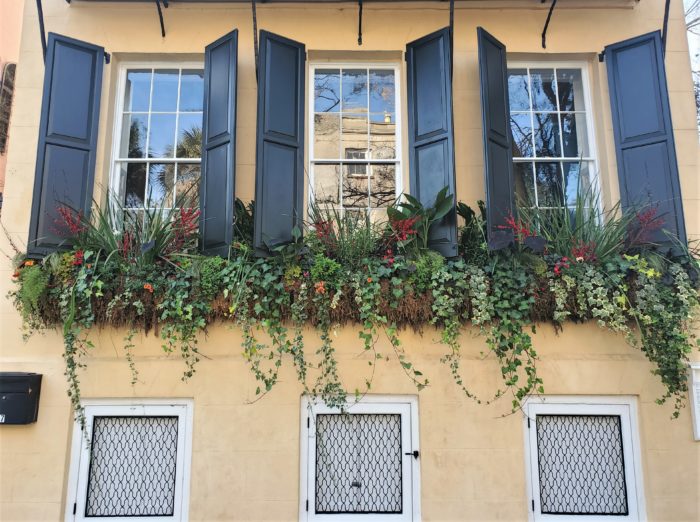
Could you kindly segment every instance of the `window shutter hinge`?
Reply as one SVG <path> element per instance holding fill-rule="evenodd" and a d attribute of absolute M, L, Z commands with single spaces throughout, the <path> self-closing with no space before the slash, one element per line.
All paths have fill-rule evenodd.
<path fill-rule="evenodd" d="M 307 513 L 309 509 L 309 502 L 307 498 L 305 505 Z"/>
<path fill-rule="evenodd" d="M 311 427 L 310 426 L 310 417 L 307 417 L 307 428 Z"/>
<path fill-rule="evenodd" d="M 74 503 L 73 508 L 73 512 L 72 510 L 73 515 L 75 515 L 77 511 L 77 503 Z"/>
<path fill-rule="evenodd" d="M 534 513 L 535 509 L 535 503 L 533 498 L 531 501 L 532 510 Z"/>
<path fill-rule="evenodd" d="M 529 429 L 531 426 L 530 422 L 530 418 L 528 416 L 527 419 L 527 425 Z"/>

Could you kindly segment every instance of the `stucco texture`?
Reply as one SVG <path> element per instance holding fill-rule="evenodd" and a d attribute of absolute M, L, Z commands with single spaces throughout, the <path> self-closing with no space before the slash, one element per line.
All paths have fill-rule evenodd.
<path fill-rule="evenodd" d="M 177 356 L 165 356 L 155 336 L 136 338 L 135 361 L 141 375 L 133 388 L 121 345 L 124 331 L 96 331 L 87 371 L 79 373 L 84 397 L 194 398 L 194 423 L 189 520 L 296 520 L 299 508 L 300 389 L 289 366 L 272 392 L 252 405 L 256 385 L 241 355 L 240 333 L 224 325 L 214 325 L 200 344 L 204 357 L 190 382 L 181 382 L 183 364 Z M 546 51 L 542 49 L 540 35 L 546 14 L 538 0 L 499 2 L 458 2 L 455 15 L 454 116 L 458 198 L 471 204 L 484 195 L 476 26 L 484 27 L 506 44 L 515 59 L 584 59 L 589 71 L 600 184 L 608 204 L 619 197 L 605 67 L 596 57 L 606 44 L 661 28 L 663 12 L 662 0 L 591 2 L 600 8 L 579 8 L 586 2 L 561 1 L 549 28 Z M 408 356 L 432 384 L 418 395 L 421 448 L 421 508 L 423 520 L 527 520 L 530 495 L 526 488 L 522 414 L 508 415 L 507 399 L 486 407 L 465 399 L 439 360 L 443 350 L 434 331 L 427 327 L 422 335 L 408 331 L 401 334 Z M 623 338 L 589 325 L 567 325 L 559 335 L 549 326 L 541 325 L 533 340 L 541 359 L 538 367 L 548 394 L 629 395 L 637 397 L 645 506 L 649 521 L 690 521 L 700 520 L 700 443 L 694 442 L 689 410 L 671 421 L 672 408 L 653 403 L 663 390 L 642 353 L 627 345 Z M 256 112 L 256 92 L 251 11 L 247 4 L 173 4 L 164 11 L 167 36 L 162 39 L 154 5 L 45 0 L 46 29 L 105 46 L 113 60 L 104 73 L 96 177 L 99 187 L 108 186 L 116 83 L 120 60 L 170 60 L 173 52 L 200 59 L 205 45 L 234 28 L 239 28 L 239 62 L 236 194 L 246 201 L 253 197 Z M 20 318 L 8 299 L 0 299 L 0 369 L 44 373 L 38 423 L 29 426 L 0 426 L 0 520 L 62 520 L 66 504 L 72 418 L 63 372 L 62 339 L 59 332 L 48 332 L 23 342 Z M 406 43 L 448 24 L 446 4 L 365 4 L 362 48 L 357 48 L 357 8 L 355 4 L 317 5 L 258 5 L 258 27 L 305 43 L 308 51 L 402 51 Z M 26 2 L 2 221 L 13 243 L 24 249 L 29 221 L 43 76 L 43 63 L 34 2 Z M 697 165 L 698 144 L 688 52 L 680 2 L 672 2 L 666 62 L 686 224 L 690 237 L 700 239 L 700 178 Z M 483 397 L 498 389 L 500 371 L 495 361 L 479 354 L 487 348 L 474 330 L 463 331 L 464 380 Z M 356 330 L 350 327 L 335 331 L 334 343 L 339 352 L 341 374 L 351 389 L 362 384 L 369 371 Z M 396 361 L 379 364 L 373 383 L 373 393 L 417 394 Z M 10 261 L 4 257 L 0 260 L 0 296 L 12 288 Z M 10 238 L 0 233 L 1 252 L 11 254 Z M 391 347 L 382 339 L 378 350 L 388 355 Z M 313 346 L 314 332 L 308 332 L 307 346 Z"/>

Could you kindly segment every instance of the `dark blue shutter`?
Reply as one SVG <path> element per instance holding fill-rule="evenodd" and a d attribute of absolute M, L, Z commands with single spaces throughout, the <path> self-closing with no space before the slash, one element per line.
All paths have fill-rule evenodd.
<path fill-rule="evenodd" d="M 260 38 L 257 125 L 256 179 L 255 222 L 254 241 L 257 252 L 264 255 L 276 247 L 293 241 L 293 227 L 301 226 L 303 209 L 304 177 L 303 161 L 304 149 L 304 123 L 305 45 L 265 31 L 261 31 Z"/>
<path fill-rule="evenodd" d="M 58 208 L 65 206 L 88 215 L 92 200 L 104 53 L 101 47 L 49 32 L 46 57 L 45 73 L 33 196 L 28 243 L 28 255 L 35 257 L 43 256 L 65 246 L 65 240 L 57 235 L 59 220 Z"/>
<path fill-rule="evenodd" d="M 202 251 L 206 254 L 227 257 L 233 237 L 233 229 L 235 190 L 236 101 L 237 95 L 237 49 L 238 31 L 234 30 L 207 46 L 205 50 L 203 136 L 202 152 L 202 173 L 200 183 L 200 238 Z"/>
<path fill-rule="evenodd" d="M 456 197 L 455 182 L 452 101 L 450 31 L 446 28 L 408 44 L 406 50 L 409 135 L 410 185 L 411 194 L 426 206 L 432 206 L 439 191 L 448 186 L 448 193 Z M 447 257 L 457 256 L 456 212 L 454 208 L 442 220 L 431 227 L 428 246 Z"/>
<path fill-rule="evenodd" d="M 486 213 L 488 229 L 488 243 L 490 249 L 499 249 L 512 244 L 514 239 L 512 230 L 504 229 L 508 217 L 515 214 L 513 173 L 507 74 L 506 49 L 504 45 L 480 27 L 477 30 L 482 116 L 486 200 Z"/>
<path fill-rule="evenodd" d="M 605 52 L 611 102 L 621 200 L 623 208 L 640 208 L 650 205 L 655 206 L 664 222 L 663 228 L 680 239 L 685 244 L 687 240 L 684 221 L 678 170 L 660 33 L 658 31 L 607 46 Z M 660 229 L 652 234 L 651 240 L 661 245 L 672 245 L 669 237 Z"/>

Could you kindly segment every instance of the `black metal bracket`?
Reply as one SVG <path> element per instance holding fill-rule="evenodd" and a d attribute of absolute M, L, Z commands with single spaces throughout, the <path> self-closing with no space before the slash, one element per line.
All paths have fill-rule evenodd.
<path fill-rule="evenodd" d="M 162 37 L 166 37 L 166 33 L 164 23 L 163 15 L 161 7 L 161 1 L 164 8 L 169 8 L 168 0 L 155 0 L 158 15 L 160 24 Z"/>
<path fill-rule="evenodd" d="M 542 37 L 542 48 L 545 49 L 546 47 L 546 35 L 554 9 L 557 3 L 557 0 L 552 0 L 552 1 L 546 20 L 541 37 Z M 545 3 L 546 0 L 541 0 L 541 3 Z"/>
<path fill-rule="evenodd" d="M 358 46 L 361 46 L 363 42 L 362 39 L 362 32 L 363 10 L 363 0 L 358 0 Z"/>
<path fill-rule="evenodd" d="M 258 80 L 259 51 L 257 22 L 256 0 L 251 0 L 252 16 L 253 25 L 254 47 L 255 72 L 256 74 L 256 84 Z"/>
<path fill-rule="evenodd" d="M 418 450 L 414 450 L 414 451 L 405 453 L 406 456 L 412 456 L 416 459 L 418 459 L 420 454 Z"/>
<path fill-rule="evenodd" d="M 664 13 L 663 26 L 662 34 L 661 38 L 662 42 L 662 51 L 665 58 L 666 44 L 668 27 L 668 23 L 670 7 L 670 0 L 666 0 Z"/>
<path fill-rule="evenodd" d="M 603 63 L 605 60 L 605 54 L 604 52 L 600 52 L 599 54 L 598 52 L 598 59 L 600 63 Z"/>
<path fill-rule="evenodd" d="M 37 9 L 38 13 L 38 18 L 40 33 L 42 48 L 43 55 L 44 59 L 46 58 L 47 46 L 43 11 L 42 0 L 36 0 Z"/>

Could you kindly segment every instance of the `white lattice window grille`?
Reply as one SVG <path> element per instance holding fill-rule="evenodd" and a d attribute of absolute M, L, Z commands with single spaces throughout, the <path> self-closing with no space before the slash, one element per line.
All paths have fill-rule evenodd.
<path fill-rule="evenodd" d="M 120 71 L 113 148 L 113 169 L 111 185 L 124 207 L 138 213 L 144 209 L 171 208 L 182 194 L 186 194 L 196 201 L 200 175 L 204 79 L 202 63 L 122 64 Z"/>
<path fill-rule="evenodd" d="M 595 150 L 592 129 L 591 105 L 585 64 L 578 63 L 555 63 L 551 62 L 529 63 L 508 62 L 508 81 L 515 191 L 521 204 L 528 207 L 551 208 L 574 208 L 578 191 L 592 191 L 594 186 Z"/>
<path fill-rule="evenodd" d="M 314 203 L 344 211 L 367 212 L 374 217 L 382 216 L 401 191 L 401 110 L 398 66 L 383 64 L 324 64 L 311 64 L 310 73 L 312 87 L 309 92 L 310 166 L 310 198 Z"/>
<path fill-rule="evenodd" d="M 77 427 L 74 436 L 69 497 L 66 515 L 67 520 L 128 520 L 186 520 L 190 456 L 191 420 L 191 407 L 190 403 L 172 404 L 159 403 L 141 404 L 114 404 L 101 403 L 84 405 L 88 432 L 86 438 Z"/>
<path fill-rule="evenodd" d="M 397 398 L 395 402 L 379 397 L 367 397 L 360 403 L 351 405 L 346 414 L 319 404 L 305 404 L 302 413 L 302 475 L 300 520 L 356 519 L 365 521 L 392 520 L 398 521 L 420 520 L 418 484 L 418 470 L 419 462 L 417 420 L 417 404 L 414 398 Z"/>
<path fill-rule="evenodd" d="M 568 520 L 584 517 L 587 521 L 608 520 L 612 517 L 628 520 L 640 520 L 644 518 L 635 404 L 632 400 L 611 398 L 572 398 L 549 397 L 529 400 L 526 406 L 528 476 L 531 488 L 531 512 L 533 520 Z"/>

